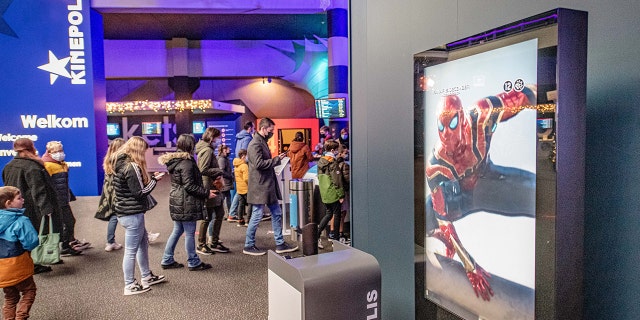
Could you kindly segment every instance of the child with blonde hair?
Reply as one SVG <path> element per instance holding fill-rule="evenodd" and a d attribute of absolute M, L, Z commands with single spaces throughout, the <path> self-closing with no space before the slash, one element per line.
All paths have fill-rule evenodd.
<path fill-rule="evenodd" d="M 33 278 L 34 266 L 30 253 L 39 243 L 38 234 L 29 219 L 23 215 L 24 198 L 18 188 L 11 186 L 0 187 L 0 285 L 4 292 L 4 304 L 2 308 L 3 319 L 27 319 L 36 295 L 36 285 Z"/>

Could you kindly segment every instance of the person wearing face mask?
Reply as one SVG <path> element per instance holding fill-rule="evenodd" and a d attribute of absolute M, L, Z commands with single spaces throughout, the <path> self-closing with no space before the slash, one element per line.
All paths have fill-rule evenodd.
<path fill-rule="evenodd" d="M 343 158 L 338 156 L 339 143 L 332 139 L 325 141 L 324 148 L 325 152 L 318 162 L 318 176 L 321 199 L 326 208 L 325 214 L 318 227 L 318 248 L 323 248 L 320 236 L 322 232 L 333 217 L 333 222 L 332 231 L 329 235 L 329 240 L 339 240 L 339 230 L 341 218 L 341 204 L 345 201 L 344 181 L 348 181 L 343 170 L 342 162 L 344 162 Z"/>
<path fill-rule="evenodd" d="M 203 183 L 207 190 L 212 190 L 218 194 L 222 188 L 222 184 L 216 183 L 216 180 L 221 177 L 233 180 L 233 176 L 220 168 L 214 150 L 215 147 L 220 144 L 221 132 L 216 128 L 212 127 L 208 127 L 196 145 L 195 149 L 197 156 L 197 164 L 203 179 Z M 225 212 L 223 205 L 224 196 L 217 196 L 206 200 L 205 204 L 207 213 L 206 217 L 200 222 L 196 251 L 201 254 L 210 255 L 216 252 L 223 253 L 227 253 L 231 251 L 220 242 L 220 232 Z M 207 229 L 211 238 L 211 243 L 207 245 Z M 211 228 L 208 227 L 213 219 L 213 223 Z"/>
<path fill-rule="evenodd" d="M 341 149 L 349 149 L 349 138 L 348 131 L 346 128 L 342 128 L 340 132 L 339 142 L 341 146 Z"/>
<path fill-rule="evenodd" d="M 64 149 L 62 143 L 58 141 L 49 141 L 46 145 L 46 151 L 42 158 L 45 168 L 51 177 L 51 180 L 55 189 L 60 210 L 63 227 L 61 235 L 62 248 L 61 252 L 61 256 L 74 256 L 81 255 L 83 250 L 90 248 L 91 244 L 87 242 L 78 240 L 75 237 L 74 229 L 76 220 L 70 206 L 70 201 L 74 201 L 75 197 L 69 188 L 69 169 L 65 159 Z"/>
<path fill-rule="evenodd" d="M 271 212 L 272 219 L 271 219 L 276 247 L 276 253 L 284 253 L 296 251 L 298 247 L 293 247 L 286 243 L 282 234 L 282 211 L 278 202 L 282 197 L 274 168 L 280 164 L 286 153 L 282 153 L 272 158 L 267 142 L 272 137 L 275 126 L 274 121 L 269 118 L 262 118 L 259 124 L 257 132 L 252 140 L 249 144 L 247 152 L 247 160 L 249 171 L 249 176 L 247 198 L 247 202 L 253 206 L 250 220 L 248 224 L 243 252 L 244 254 L 257 256 L 266 254 L 266 251 L 258 248 L 255 242 L 255 234 L 259 224 L 263 217 L 263 208 L 266 204 Z"/>

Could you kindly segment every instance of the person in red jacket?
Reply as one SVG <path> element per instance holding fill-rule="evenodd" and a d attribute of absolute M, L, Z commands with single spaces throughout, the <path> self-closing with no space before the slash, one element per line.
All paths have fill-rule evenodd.
<path fill-rule="evenodd" d="M 296 132 L 295 137 L 291 143 L 287 155 L 290 159 L 292 179 L 301 179 L 309 169 L 309 164 L 313 159 L 313 157 L 309 146 L 304 142 L 304 138 L 302 132 Z"/>

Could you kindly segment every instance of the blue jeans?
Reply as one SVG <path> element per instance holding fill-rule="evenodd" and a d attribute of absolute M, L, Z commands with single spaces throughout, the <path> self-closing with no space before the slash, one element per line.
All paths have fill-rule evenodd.
<path fill-rule="evenodd" d="M 246 234 L 245 247 L 251 247 L 255 245 L 255 234 L 263 216 L 263 210 L 264 206 L 259 204 L 253 204 L 252 214 L 249 222 Z M 276 245 L 280 245 L 284 243 L 282 232 L 282 212 L 280 207 L 277 202 L 275 203 L 266 205 L 270 208 L 272 218 L 271 220 L 274 233 L 274 238 Z"/>
<path fill-rule="evenodd" d="M 195 246 L 195 237 L 196 221 L 174 221 L 174 225 L 173 230 L 167 241 L 164 252 L 161 264 L 164 265 L 168 265 L 175 262 L 174 257 L 175 248 L 179 239 L 183 232 L 185 233 L 185 247 L 188 257 L 188 267 L 195 267 L 201 264 L 201 261 L 196 253 Z"/>
<path fill-rule="evenodd" d="M 125 238 L 123 262 L 123 269 L 125 284 L 125 286 L 131 284 L 135 281 L 135 265 L 136 259 L 138 264 L 142 278 L 149 276 L 151 272 L 149 268 L 148 249 L 148 238 L 145 223 L 144 213 L 138 213 L 140 214 L 129 215 L 118 217 L 118 221 L 125 230 Z"/>
<path fill-rule="evenodd" d="M 236 191 L 233 198 L 233 199 L 231 203 L 231 206 L 229 210 L 229 216 L 234 217 L 238 217 L 237 211 L 239 199 L 239 195 Z"/>
<path fill-rule="evenodd" d="M 118 221 L 117 215 L 113 214 L 110 218 L 108 223 L 107 234 L 107 243 L 111 244 L 115 243 L 115 232 Z"/>

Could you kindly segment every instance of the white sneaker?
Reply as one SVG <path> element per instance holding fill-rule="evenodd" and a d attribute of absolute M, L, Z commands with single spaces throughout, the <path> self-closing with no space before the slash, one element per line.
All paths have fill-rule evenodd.
<path fill-rule="evenodd" d="M 134 280 L 132 284 L 125 286 L 124 291 L 124 295 L 133 295 L 143 293 L 148 291 L 151 290 L 150 286 L 144 286 L 140 284 L 136 281 Z"/>
<path fill-rule="evenodd" d="M 320 239 L 318 239 L 318 248 L 320 249 L 324 249 L 324 247 L 322 243 L 322 240 Z"/>
<path fill-rule="evenodd" d="M 122 248 L 122 245 L 114 242 L 115 243 L 107 243 L 105 247 L 105 251 L 109 252 L 111 251 L 118 250 Z"/>
<path fill-rule="evenodd" d="M 156 233 L 148 232 L 148 239 L 150 243 L 151 243 L 157 240 L 160 234 L 161 233 Z"/>
<path fill-rule="evenodd" d="M 155 275 L 151 272 L 150 275 L 146 277 L 142 278 L 141 282 L 142 286 L 146 287 L 167 281 L 164 275 Z"/>

